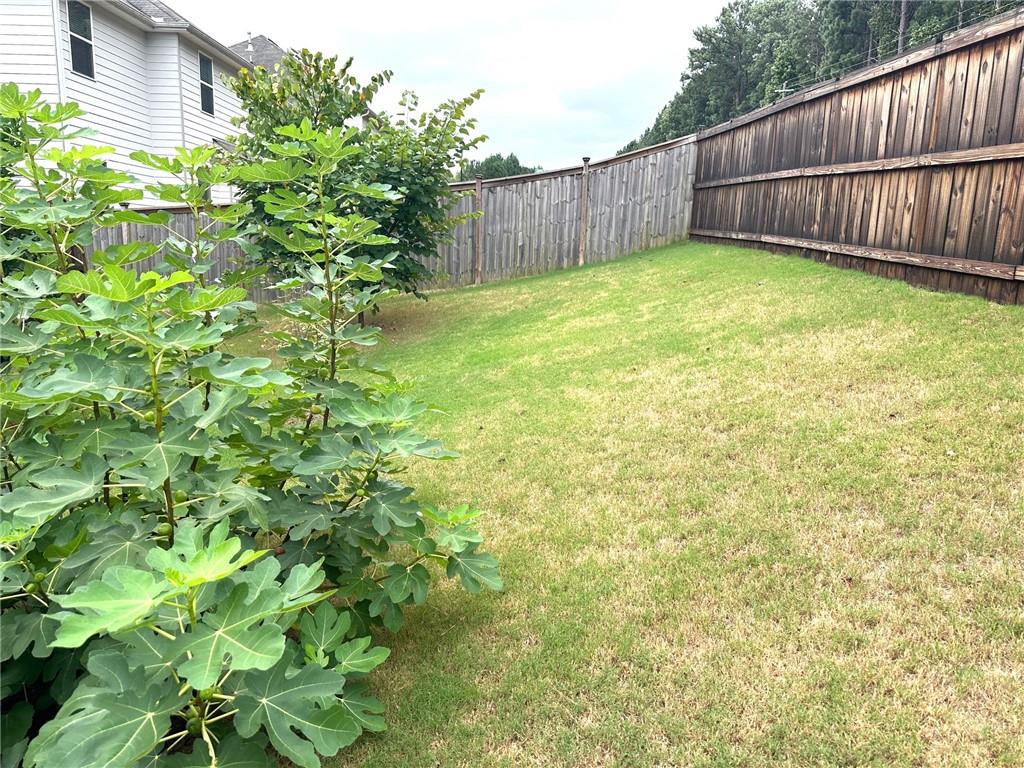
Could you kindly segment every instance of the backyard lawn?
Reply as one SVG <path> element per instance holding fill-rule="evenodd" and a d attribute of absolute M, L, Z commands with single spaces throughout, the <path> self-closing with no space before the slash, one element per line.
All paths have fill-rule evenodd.
<path fill-rule="evenodd" d="M 505 593 L 470 595 L 450 585 L 437 588 L 399 636 L 386 638 L 393 658 L 372 676 L 373 689 L 386 705 L 389 732 L 365 738 L 331 766 L 1024 766 L 1024 307 L 1004 307 L 966 296 L 934 293 L 793 257 L 694 243 L 643 253 L 614 263 L 389 303 L 379 319 L 390 342 L 373 354 L 440 409 L 424 426 L 464 456 L 459 462 L 417 462 L 407 480 L 424 498 L 446 503 L 471 501 L 488 512 L 482 529 L 503 570 Z"/>

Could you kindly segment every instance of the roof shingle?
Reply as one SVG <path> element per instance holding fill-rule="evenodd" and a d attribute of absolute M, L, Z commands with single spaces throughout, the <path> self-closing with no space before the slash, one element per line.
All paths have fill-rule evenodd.
<path fill-rule="evenodd" d="M 258 35 L 251 38 L 252 51 L 247 50 L 251 40 L 245 40 L 230 46 L 231 50 L 248 61 L 253 66 L 261 66 L 269 70 L 283 58 L 287 52 L 271 39 L 263 35 Z"/>
<path fill-rule="evenodd" d="M 188 20 L 183 17 L 171 8 L 159 0 L 123 0 L 129 5 L 139 12 L 144 14 L 157 24 L 161 23 L 178 25 L 183 24 L 189 24 Z"/>

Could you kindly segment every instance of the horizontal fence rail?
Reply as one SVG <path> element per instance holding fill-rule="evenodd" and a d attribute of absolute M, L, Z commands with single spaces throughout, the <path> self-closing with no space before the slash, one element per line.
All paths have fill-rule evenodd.
<path fill-rule="evenodd" d="M 837 80 L 816 86 L 699 134 L 691 234 L 696 238 L 798 252 L 823 260 L 931 287 L 979 294 L 1004 303 L 1024 303 L 1024 196 L 1019 191 L 1024 165 L 1024 11 L 1014 11 L 947 37 L 940 42 Z"/>
<path fill-rule="evenodd" d="M 439 246 L 437 260 L 426 264 L 435 274 L 427 288 L 459 286 L 546 272 L 593 262 L 608 261 L 636 251 L 685 239 L 689 231 L 696 153 L 693 135 L 604 160 L 556 170 L 506 178 L 453 183 L 452 190 L 465 193 L 455 202 L 450 214 L 460 217 L 478 210 L 482 214 L 455 226 L 450 242 Z M 96 232 L 94 248 L 139 241 L 160 243 L 169 235 L 164 228 L 148 225 L 123 224 Z M 237 244 L 219 244 L 213 255 L 215 264 L 208 276 L 213 281 L 246 258 Z M 196 224 L 190 211 L 171 209 L 170 229 L 186 238 L 194 237 Z M 261 303 L 277 300 L 281 296 L 265 283 L 251 288 L 250 298 Z M 163 258 L 160 253 L 138 265 L 143 269 L 154 269 Z M 199 226 L 208 226 L 209 218 L 202 216 Z"/>

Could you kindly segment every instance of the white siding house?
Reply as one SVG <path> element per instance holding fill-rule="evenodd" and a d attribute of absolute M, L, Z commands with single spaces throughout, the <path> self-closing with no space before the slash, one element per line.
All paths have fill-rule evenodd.
<path fill-rule="evenodd" d="M 168 155 L 175 147 L 207 144 L 239 131 L 230 121 L 242 112 L 234 94 L 223 82 L 224 75 L 232 76 L 248 62 L 239 54 L 205 34 L 158 0 L 0 0 L 0 82 L 14 81 L 23 90 L 39 88 L 48 101 L 77 102 L 87 114 L 79 123 L 95 130 L 97 135 L 85 141 L 111 146 L 116 151 L 109 164 L 132 173 L 142 184 L 168 180 L 130 159 L 129 154 L 138 149 Z M 215 193 L 215 200 L 228 201 L 232 192 L 226 188 Z M 142 205 L 156 205 L 160 202 L 147 196 Z"/>

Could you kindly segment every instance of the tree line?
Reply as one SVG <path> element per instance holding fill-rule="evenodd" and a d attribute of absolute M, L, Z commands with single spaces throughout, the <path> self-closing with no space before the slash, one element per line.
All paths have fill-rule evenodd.
<path fill-rule="evenodd" d="M 463 161 L 456 175 L 456 181 L 462 181 L 473 180 L 478 175 L 485 179 L 499 178 L 518 175 L 535 173 L 543 169 L 539 166 L 527 166 L 522 164 L 514 153 L 509 153 L 506 157 L 499 153 L 495 153 L 481 160 L 471 160 Z"/>
<path fill-rule="evenodd" d="M 940 35 L 1020 6 L 1021 0 L 734 0 L 723 9 L 714 23 L 695 30 L 697 45 L 688 51 L 688 67 L 681 75 L 681 88 L 658 115 L 652 125 L 620 151 L 625 152 L 682 136 L 720 123 L 780 99 L 808 85 L 899 54 L 904 50 L 933 41 Z"/>

